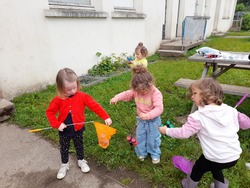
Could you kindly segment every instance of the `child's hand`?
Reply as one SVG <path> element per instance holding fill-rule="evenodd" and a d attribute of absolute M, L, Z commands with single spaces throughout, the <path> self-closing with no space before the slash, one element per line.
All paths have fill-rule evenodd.
<path fill-rule="evenodd" d="M 108 126 L 112 124 L 112 120 L 109 118 L 105 120 L 105 124 Z"/>
<path fill-rule="evenodd" d="M 164 127 L 158 127 L 159 130 L 161 134 L 166 134 L 167 126 L 162 126 Z"/>
<path fill-rule="evenodd" d="M 64 129 L 64 128 L 68 127 L 63 123 L 61 123 L 61 124 L 58 129 L 58 130 L 62 132 Z"/>
<path fill-rule="evenodd" d="M 116 104 L 118 101 L 115 97 L 110 100 L 110 104 Z"/>
<path fill-rule="evenodd" d="M 148 120 L 148 116 L 144 113 L 142 113 L 139 115 L 140 119 L 144 120 Z"/>

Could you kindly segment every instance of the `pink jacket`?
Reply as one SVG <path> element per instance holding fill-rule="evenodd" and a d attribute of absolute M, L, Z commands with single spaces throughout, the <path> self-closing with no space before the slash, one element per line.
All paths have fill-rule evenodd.
<path fill-rule="evenodd" d="M 154 85 L 151 90 L 148 94 L 144 95 L 142 95 L 133 90 L 133 89 L 125 91 L 114 96 L 118 101 L 129 101 L 133 99 L 134 99 L 136 104 L 137 110 L 137 114 L 145 113 L 147 115 L 148 119 L 153 119 L 159 116 L 160 116 L 163 111 L 163 98 L 161 93 Z"/>

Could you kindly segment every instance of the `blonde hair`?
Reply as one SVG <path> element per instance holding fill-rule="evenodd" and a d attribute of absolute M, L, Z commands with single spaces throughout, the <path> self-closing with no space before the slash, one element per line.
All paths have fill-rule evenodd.
<path fill-rule="evenodd" d="M 76 80 L 77 84 L 77 89 L 80 90 L 80 81 L 79 81 L 77 76 L 76 73 L 72 70 L 68 68 L 66 68 L 59 70 L 59 72 L 57 74 L 56 79 L 56 83 L 57 91 L 59 96 L 63 96 L 65 92 L 64 91 L 65 81 L 71 82 L 75 82 Z"/>
<path fill-rule="evenodd" d="M 154 83 L 154 79 L 152 75 L 147 71 L 147 68 L 142 65 L 136 65 L 136 66 L 132 68 L 132 74 L 133 72 L 132 78 L 130 83 L 132 88 L 132 89 L 136 91 L 150 88 Z"/>
<path fill-rule="evenodd" d="M 147 57 L 148 53 L 148 51 L 146 47 L 142 45 L 144 44 L 141 42 L 139 42 L 139 43 L 135 49 L 135 53 L 138 52 L 139 52 L 145 57 Z"/>
<path fill-rule="evenodd" d="M 189 88 L 188 97 L 191 98 L 192 96 L 192 91 L 195 87 L 196 88 L 202 91 L 201 92 L 200 94 L 202 99 L 200 103 L 202 107 L 211 103 L 214 103 L 218 105 L 221 105 L 223 101 L 224 96 L 222 88 L 218 81 L 212 78 L 202 78 L 204 79 L 200 79 L 192 83 Z"/>

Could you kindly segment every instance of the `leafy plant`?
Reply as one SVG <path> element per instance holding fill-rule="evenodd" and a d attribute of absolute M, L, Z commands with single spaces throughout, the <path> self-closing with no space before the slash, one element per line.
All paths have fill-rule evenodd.
<path fill-rule="evenodd" d="M 250 31 L 248 30 L 250 30 L 250 14 L 246 14 L 243 16 L 242 25 L 242 30 Z"/>
<path fill-rule="evenodd" d="M 91 70 L 90 68 L 88 71 L 88 74 L 92 76 L 103 76 L 108 75 L 114 73 L 119 73 L 119 72 L 127 67 L 126 60 L 127 62 L 127 58 L 126 54 L 122 54 L 119 56 L 113 53 L 109 56 L 101 56 L 103 55 L 99 52 L 97 52 L 96 55 L 98 58 L 98 64 L 93 66 Z"/>
<path fill-rule="evenodd" d="M 245 11 L 246 9 L 245 5 L 242 3 L 238 4 L 237 4 L 236 8 L 236 12 L 239 11 Z"/>

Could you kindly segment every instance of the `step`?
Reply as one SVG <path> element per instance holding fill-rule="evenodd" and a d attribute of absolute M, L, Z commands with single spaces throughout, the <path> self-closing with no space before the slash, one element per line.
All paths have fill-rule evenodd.
<path fill-rule="evenodd" d="M 164 41 L 161 43 L 159 51 L 160 50 L 166 50 L 179 51 L 183 51 L 187 52 L 190 49 L 200 45 L 201 44 L 205 42 L 204 40 L 193 41 L 191 42 L 186 42 L 182 43 L 182 40 L 177 40 L 172 42 Z"/>
<path fill-rule="evenodd" d="M 3 98 L 0 98 L 0 122 L 2 122 L 9 118 L 12 113 L 13 113 L 15 109 L 13 103 L 12 103 L 7 100 Z"/>
<path fill-rule="evenodd" d="M 185 51 L 171 50 L 163 50 L 159 49 L 161 50 L 156 51 L 160 53 L 160 56 L 175 56 L 173 57 L 180 56 L 184 56 L 185 55 Z"/>
<path fill-rule="evenodd" d="M 250 87 L 239 86 L 235 85 L 221 84 L 220 84 L 222 88 L 224 93 L 227 94 L 235 95 L 239 96 L 243 96 L 247 93 L 250 94 Z M 179 87 L 188 88 L 189 88 L 189 86 L 196 80 L 188 79 L 181 78 L 175 82 L 174 85 Z M 247 96 L 250 97 L 250 95 Z"/>
<path fill-rule="evenodd" d="M 169 43 L 169 45 L 161 45 L 160 48 L 162 50 L 173 50 L 180 51 L 186 47 L 183 46 L 182 48 L 182 45 L 172 45 L 172 43 Z"/>

